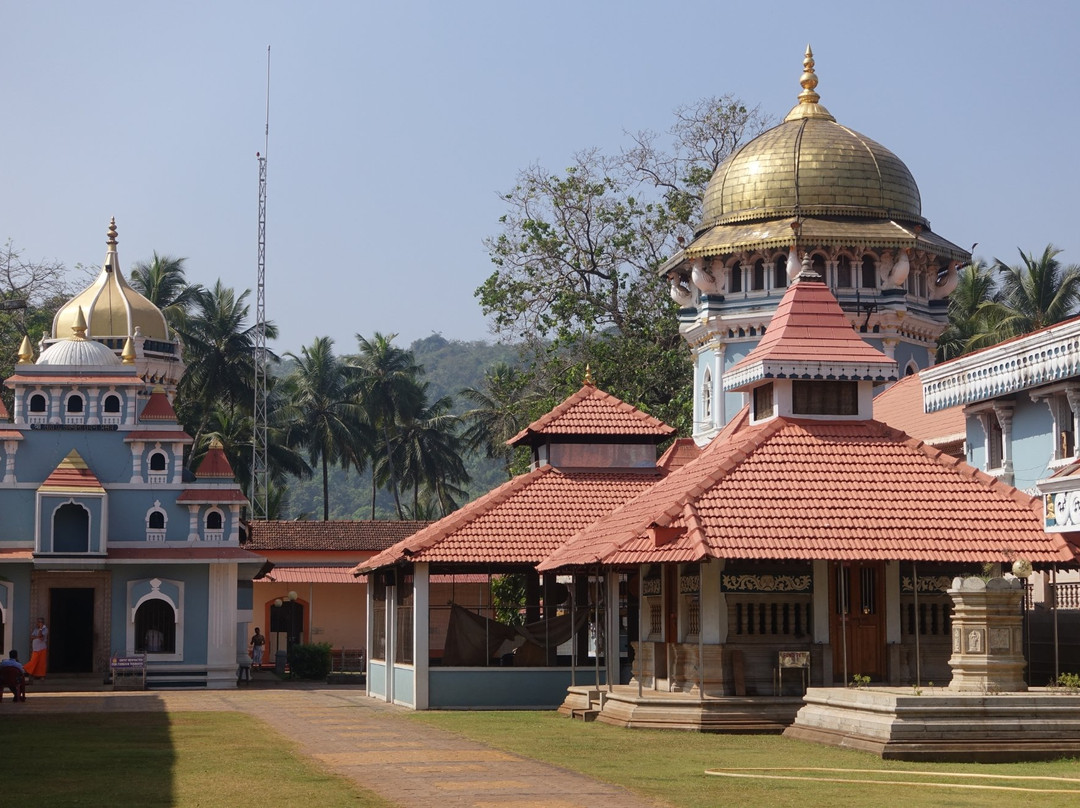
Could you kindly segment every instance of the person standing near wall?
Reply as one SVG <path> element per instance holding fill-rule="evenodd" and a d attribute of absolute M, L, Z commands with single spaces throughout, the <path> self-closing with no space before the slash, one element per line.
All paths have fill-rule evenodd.
<path fill-rule="evenodd" d="M 263 662 L 263 654 L 265 642 L 265 635 L 261 634 L 260 630 L 257 626 L 254 630 L 254 635 L 251 640 L 252 658 L 253 669 L 259 669 Z"/>
<path fill-rule="evenodd" d="M 28 681 L 32 681 L 36 678 L 44 679 L 47 672 L 47 655 L 49 631 L 43 617 L 39 617 L 30 635 L 32 648 L 32 653 L 30 659 L 24 666 L 25 673 Z"/>

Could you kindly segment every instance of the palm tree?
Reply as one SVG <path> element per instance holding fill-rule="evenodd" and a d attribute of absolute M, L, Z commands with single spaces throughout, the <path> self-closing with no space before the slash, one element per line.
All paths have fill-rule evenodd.
<path fill-rule="evenodd" d="M 452 399 L 446 395 L 429 405 L 425 405 L 418 414 L 401 425 L 398 442 L 401 458 L 402 478 L 413 487 L 413 519 L 419 511 L 419 494 L 422 487 L 435 494 L 444 517 L 459 506 L 455 500 L 466 493 L 460 486 L 470 479 L 461 456 L 462 441 L 457 432 L 462 419 L 450 413 Z"/>
<path fill-rule="evenodd" d="M 998 342 L 996 329 L 991 323 L 992 312 L 985 308 L 994 298 L 996 288 L 992 271 L 980 260 L 976 259 L 958 270 L 958 284 L 949 297 L 948 319 L 949 324 L 938 341 L 937 361 L 945 361 Z"/>
<path fill-rule="evenodd" d="M 1009 266 L 999 259 L 995 259 L 994 268 L 999 275 L 1000 289 L 994 300 L 984 307 L 995 319 L 1000 340 L 1039 330 L 1072 317 L 1080 304 L 1080 266 L 1074 265 L 1063 266 L 1056 258 L 1062 252 L 1049 243 L 1039 257 L 1019 250 L 1023 265 Z"/>
<path fill-rule="evenodd" d="M 350 450 L 355 448 L 362 434 L 360 407 L 356 402 L 349 384 L 345 365 L 332 353 L 333 339 L 319 336 L 310 346 L 301 347 L 301 357 L 291 353 L 285 354 L 296 362 L 296 367 L 287 379 L 291 403 L 298 417 L 294 424 L 300 443 L 307 448 L 310 463 L 320 463 L 322 472 L 323 520 L 329 520 L 329 498 L 328 465 L 334 461 L 344 465 L 363 456 L 360 452 Z"/>
<path fill-rule="evenodd" d="M 513 451 L 505 442 L 516 435 L 526 423 L 529 399 L 525 394 L 526 377 L 519 370 L 504 362 L 498 362 L 485 372 L 482 388 L 464 388 L 460 394 L 476 406 L 462 415 L 462 420 L 469 425 L 462 437 L 467 447 L 475 451 L 482 451 L 488 459 L 502 459 L 509 480 L 512 476 Z"/>
<path fill-rule="evenodd" d="M 201 284 L 191 284 L 186 281 L 184 264 L 187 259 L 159 255 L 155 250 L 151 260 L 137 262 L 132 266 L 130 281 L 132 287 L 148 299 L 161 310 L 170 326 L 174 328 L 181 323 L 205 291 Z"/>
<path fill-rule="evenodd" d="M 250 409 L 254 400 L 255 350 L 256 325 L 246 323 L 250 307 L 245 303 L 249 290 L 237 296 L 234 290 L 224 286 L 219 279 L 211 290 L 198 296 L 191 314 L 175 327 L 182 342 L 186 369 L 178 387 L 181 421 L 197 441 L 205 430 L 212 410 L 216 405 L 228 410 L 237 409 L 242 412 Z M 277 336 L 276 325 L 266 323 L 266 338 L 271 339 Z"/>
<path fill-rule="evenodd" d="M 385 335 L 376 332 L 370 340 L 360 334 L 356 334 L 361 354 L 353 358 L 359 399 L 371 425 L 378 433 L 387 474 L 399 519 L 404 519 L 400 498 L 400 480 L 394 457 L 394 450 L 399 422 L 415 415 L 422 405 L 422 390 L 416 380 L 421 371 L 411 352 L 393 345 L 396 334 Z"/>

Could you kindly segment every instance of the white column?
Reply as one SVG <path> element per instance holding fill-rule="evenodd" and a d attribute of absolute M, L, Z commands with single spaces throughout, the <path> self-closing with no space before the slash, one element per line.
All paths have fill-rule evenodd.
<path fill-rule="evenodd" d="M 414 566 L 413 589 L 414 611 L 413 653 L 414 669 L 414 708 L 418 710 L 428 710 L 429 701 L 429 563 L 419 563 Z"/>
<path fill-rule="evenodd" d="M 182 483 L 182 468 L 183 450 L 181 444 L 173 443 L 172 448 L 173 459 L 171 475 L 169 481 L 172 484 Z"/>
<path fill-rule="evenodd" d="M 196 504 L 188 505 L 189 513 L 189 533 L 188 540 L 191 542 L 195 542 L 199 540 L 198 523 L 199 506 Z"/>
<path fill-rule="evenodd" d="M 238 570 L 236 563 L 215 563 L 208 566 L 207 666 L 207 687 L 213 689 L 231 688 L 236 686 L 237 647 L 236 642 L 237 611 L 236 607 Z"/>
<path fill-rule="evenodd" d="M 57 424 L 62 422 L 61 413 L 61 409 L 62 388 L 54 387 L 50 389 L 49 414 L 49 423 Z"/>
<path fill-rule="evenodd" d="M 86 424 L 98 424 L 100 421 L 98 414 L 100 389 L 96 387 L 87 388 Z"/>
<path fill-rule="evenodd" d="M 133 484 L 142 483 L 141 464 L 142 454 L 144 450 L 144 443 L 141 441 L 135 441 L 131 443 L 132 459 L 132 473 L 130 482 Z"/>

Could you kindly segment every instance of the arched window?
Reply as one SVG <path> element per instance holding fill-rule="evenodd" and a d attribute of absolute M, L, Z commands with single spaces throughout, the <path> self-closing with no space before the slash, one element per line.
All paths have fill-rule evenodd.
<path fill-rule="evenodd" d="M 160 510 L 151 511 L 147 520 L 147 527 L 151 530 L 161 530 L 165 529 L 166 521 L 164 512 Z"/>
<path fill-rule="evenodd" d="M 852 288 L 851 258 L 846 255 L 840 255 L 837 260 L 836 279 L 836 286 L 840 288 Z"/>
<path fill-rule="evenodd" d="M 109 394 L 104 398 L 103 405 L 103 411 L 107 414 L 119 414 L 121 409 L 121 401 L 119 396 L 115 394 Z"/>
<path fill-rule="evenodd" d="M 824 256 L 819 253 L 815 253 L 811 259 L 811 269 L 821 277 L 823 282 L 827 281 L 826 263 Z"/>
<path fill-rule="evenodd" d="M 152 472 L 165 472 L 167 467 L 167 459 L 165 453 L 160 451 L 158 451 L 151 454 L 149 458 L 149 467 Z"/>
<path fill-rule="evenodd" d="M 752 290 L 757 291 L 763 291 L 765 288 L 766 278 L 765 263 L 763 259 L 759 259 L 754 263 L 752 277 Z"/>
<path fill-rule="evenodd" d="M 917 365 L 914 360 L 910 360 L 905 369 L 905 376 L 913 375 L 918 373 L 919 369 Z"/>
<path fill-rule="evenodd" d="M 876 289 L 878 285 L 877 280 L 877 276 L 876 261 L 872 255 L 865 255 L 862 260 L 860 284 L 861 288 L 868 289 Z"/>
<path fill-rule="evenodd" d="M 82 396 L 78 394 L 71 394 L 66 401 L 66 413 L 78 414 L 84 412 L 84 404 Z"/>
<path fill-rule="evenodd" d="M 45 413 L 47 409 L 47 399 L 43 394 L 37 393 L 30 397 L 29 404 L 29 409 L 31 413 Z"/>
<path fill-rule="evenodd" d="M 87 509 L 81 505 L 72 502 L 63 505 L 56 509 L 53 516 L 53 551 L 61 553 L 84 553 L 89 551 L 89 537 L 90 515 Z"/>
<path fill-rule="evenodd" d="M 175 653 L 176 643 L 176 614 L 171 604 L 160 598 L 155 597 L 143 602 L 136 610 L 134 624 L 135 653 Z"/>
<path fill-rule="evenodd" d="M 218 531 L 223 529 L 223 517 L 221 511 L 213 510 L 206 515 L 206 530 Z"/>
<path fill-rule="evenodd" d="M 712 421 L 712 381 L 711 370 L 707 368 L 704 373 L 701 394 L 701 403 L 702 419 L 708 421 Z"/>
<path fill-rule="evenodd" d="M 787 267 L 787 258 L 785 254 L 781 253 L 775 260 L 774 265 L 774 273 L 773 288 L 778 289 L 783 289 L 788 286 Z"/>
<path fill-rule="evenodd" d="M 729 278 L 728 289 L 729 293 L 742 292 L 742 267 L 740 262 L 736 262 L 729 270 Z"/>

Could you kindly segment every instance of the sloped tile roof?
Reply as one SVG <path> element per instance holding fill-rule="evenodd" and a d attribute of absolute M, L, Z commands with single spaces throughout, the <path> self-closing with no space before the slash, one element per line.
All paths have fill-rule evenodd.
<path fill-rule="evenodd" d="M 177 417 L 174 409 L 163 389 L 157 388 L 152 392 L 150 397 L 139 416 L 139 421 L 176 421 Z"/>
<path fill-rule="evenodd" d="M 49 475 L 39 489 L 57 492 L 105 493 L 100 481 L 90 469 L 76 450 L 72 450 Z"/>
<path fill-rule="evenodd" d="M 10 415 L 2 399 L 0 399 L 0 419 L 6 420 L 10 420 Z"/>
<path fill-rule="evenodd" d="M 918 374 L 912 374 L 902 379 L 873 399 L 874 418 L 933 446 L 964 440 L 966 436 L 966 421 L 962 406 L 956 406 L 930 413 L 924 413 L 922 380 Z"/>
<path fill-rule="evenodd" d="M 546 465 L 517 477 L 382 553 L 358 565 L 355 571 L 359 573 L 390 565 L 403 560 L 426 562 L 476 563 L 537 563 L 582 529 L 656 483 L 662 477 L 659 469 L 642 472 L 568 472 Z"/>
<path fill-rule="evenodd" d="M 897 378 L 897 363 L 860 338 L 826 285 L 819 281 L 800 279 L 788 287 L 764 335 L 756 347 L 744 358 L 725 373 L 725 390 L 743 389 L 752 382 L 767 378 L 827 378 L 831 375 L 839 378 L 876 380 Z"/>
<path fill-rule="evenodd" d="M 635 437 L 658 441 L 674 434 L 674 428 L 590 384 L 587 384 L 543 416 L 530 424 L 509 440 L 506 444 L 513 446 L 527 441 L 530 436 L 536 435 L 574 437 Z"/>
<path fill-rule="evenodd" d="M 433 523 L 429 521 L 343 520 L 323 521 L 271 521 L 254 521 L 249 524 L 249 540 L 243 545 L 249 549 L 259 551 L 288 550 L 382 551 L 407 538 Z"/>
<path fill-rule="evenodd" d="M 214 441 L 211 445 L 195 473 L 197 478 L 201 479 L 208 478 L 222 478 L 230 480 L 234 479 L 234 472 L 228 460 L 220 443 Z"/>
<path fill-rule="evenodd" d="M 701 450 L 692 438 L 679 438 L 672 443 L 657 462 L 657 466 L 668 472 L 674 471 L 700 456 Z"/>
<path fill-rule="evenodd" d="M 365 583 L 363 579 L 352 574 L 351 565 L 337 566 L 287 566 L 275 564 L 273 568 L 261 577 L 253 580 L 262 582 L 279 583 L 321 583 L 350 584 Z"/>
<path fill-rule="evenodd" d="M 1022 557 L 1042 563 L 1073 561 L 1075 556 L 1062 536 L 1043 533 L 1040 501 L 877 421 L 839 422 L 775 419 L 719 436 L 700 457 L 585 530 L 539 565 L 541 570 L 601 563 L 616 565 L 699 560 L 706 557 L 761 559 L 887 559 L 966 562 L 1003 561 Z"/>

